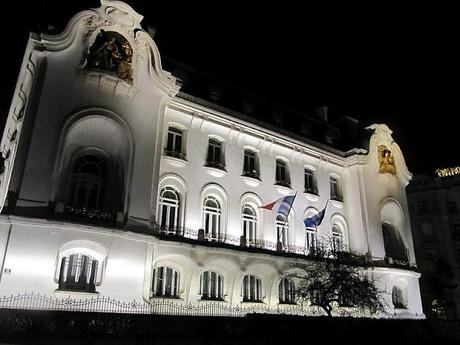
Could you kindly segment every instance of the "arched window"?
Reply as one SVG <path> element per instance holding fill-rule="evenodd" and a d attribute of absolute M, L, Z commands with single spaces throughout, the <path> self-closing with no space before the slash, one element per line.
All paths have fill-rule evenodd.
<path fill-rule="evenodd" d="M 161 190 L 160 194 L 159 203 L 159 221 L 160 227 L 162 231 L 175 231 L 178 226 L 180 226 L 180 214 L 179 210 L 180 204 L 180 197 L 178 192 L 174 188 L 170 187 L 166 187 Z"/>
<path fill-rule="evenodd" d="M 403 264 L 407 263 L 408 259 L 407 258 L 407 251 L 403 241 L 399 233 L 399 231 L 387 222 L 383 222 L 382 225 L 382 232 L 384 244 L 386 258 L 390 259 L 393 261 L 397 261 Z"/>
<path fill-rule="evenodd" d="M 91 256 L 77 253 L 62 257 L 59 275 L 59 290 L 66 290 L 84 292 L 95 292 L 96 282 L 99 262 Z"/>
<path fill-rule="evenodd" d="M 208 196 L 204 201 L 203 210 L 204 218 L 203 222 L 204 224 L 203 226 L 205 231 L 205 235 L 208 239 L 215 240 L 221 240 L 221 218 L 222 212 L 221 207 L 217 199 L 212 196 Z"/>
<path fill-rule="evenodd" d="M 223 276 L 213 271 L 206 271 L 201 274 L 200 281 L 200 289 L 199 294 L 202 296 L 201 299 L 208 300 L 224 300 L 223 289 Z"/>
<path fill-rule="evenodd" d="M 396 308 L 406 308 L 406 307 L 403 294 L 403 290 L 400 288 L 396 286 L 394 286 L 392 290 L 392 303 L 395 309 Z"/>
<path fill-rule="evenodd" d="M 341 228 L 336 224 L 334 224 L 332 228 L 332 249 L 335 253 L 344 251 L 343 234 Z"/>
<path fill-rule="evenodd" d="M 257 237 L 257 215 L 253 207 L 249 205 L 244 205 L 242 212 L 242 221 L 243 235 L 246 240 L 246 245 L 255 245 Z"/>
<path fill-rule="evenodd" d="M 278 286 L 279 294 L 279 303 L 282 304 L 291 304 L 295 303 L 295 288 L 294 283 L 291 279 L 284 278 L 280 280 L 279 287 Z"/>
<path fill-rule="evenodd" d="M 170 267 L 162 266 L 163 267 L 158 267 L 153 270 L 153 277 L 152 292 L 155 297 L 162 297 L 179 298 L 180 275 L 177 271 Z"/>
<path fill-rule="evenodd" d="M 315 249 L 317 244 L 317 232 L 316 228 L 311 227 L 307 227 L 306 229 L 305 246 L 305 255 L 314 254 Z"/>
<path fill-rule="evenodd" d="M 280 214 L 278 214 L 276 220 L 277 237 L 277 241 L 279 244 L 280 242 L 283 249 L 286 249 L 288 245 L 288 236 L 289 224 L 287 219 L 284 215 Z"/>
<path fill-rule="evenodd" d="M 94 155 L 85 155 L 76 160 L 73 167 L 71 179 L 71 185 L 70 194 L 68 200 L 68 204 L 77 208 L 100 209 L 104 208 L 104 192 L 106 173 L 106 163 L 101 157 Z"/>
<path fill-rule="evenodd" d="M 261 302 L 261 280 L 257 277 L 253 275 L 245 275 L 243 279 L 242 290 L 243 302 Z"/>

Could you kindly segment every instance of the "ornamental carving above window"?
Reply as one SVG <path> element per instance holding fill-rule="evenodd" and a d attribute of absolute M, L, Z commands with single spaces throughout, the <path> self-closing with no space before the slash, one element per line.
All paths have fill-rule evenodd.
<path fill-rule="evenodd" d="M 87 54 L 87 62 L 85 67 L 88 69 L 97 69 L 115 73 L 119 78 L 130 82 L 133 80 L 132 59 L 133 51 L 129 42 L 120 34 L 116 32 L 101 30 Z"/>
<path fill-rule="evenodd" d="M 379 173 L 385 173 L 396 174 L 396 169 L 395 165 L 394 158 L 391 151 L 384 145 L 379 145 L 378 148 L 379 170 L 378 169 Z"/>

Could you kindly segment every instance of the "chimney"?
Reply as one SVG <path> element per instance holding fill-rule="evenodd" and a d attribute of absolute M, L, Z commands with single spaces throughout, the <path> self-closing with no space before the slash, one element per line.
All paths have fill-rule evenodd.
<path fill-rule="evenodd" d="M 316 115 L 322 119 L 322 120 L 327 122 L 328 120 L 328 107 L 327 105 L 323 105 L 316 109 Z"/>

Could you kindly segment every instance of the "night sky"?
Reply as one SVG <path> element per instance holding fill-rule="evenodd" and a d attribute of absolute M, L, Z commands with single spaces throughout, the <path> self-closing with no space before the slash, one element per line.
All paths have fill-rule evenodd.
<path fill-rule="evenodd" d="M 458 26 L 453 9 L 416 6 L 375 7 L 361 6 L 312 6 L 297 2 L 275 2 L 272 6 L 266 2 L 257 6 L 236 2 L 215 2 L 183 5 L 172 1 L 126 1 L 144 17 L 144 29 L 148 25 L 156 29 L 155 39 L 161 54 L 267 98 L 308 113 L 313 106 L 328 105 L 332 119 L 345 115 L 355 117 L 365 124 L 384 121 L 394 132 L 394 138 L 401 146 L 410 170 L 415 173 L 427 173 L 431 175 L 437 167 L 460 165 L 460 158 L 456 150 L 459 136 L 456 123 L 460 107 L 456 101 L 459 94 L 460 56 L 458 45 Z M 0 86 L 0 104 L 2 127 L 8 110 L 29 31 L 38 31 L 50 25 L 60 31 L 74 13 L 90 7 L 98 7 L 99 1 L 66 1 L 48 0 L 25 5 L 18 1 L 11 6 L 10 17 L 18 15 L 17 24 L 2 22 L 3 48 L 1 57 L 3 81 Z"/>

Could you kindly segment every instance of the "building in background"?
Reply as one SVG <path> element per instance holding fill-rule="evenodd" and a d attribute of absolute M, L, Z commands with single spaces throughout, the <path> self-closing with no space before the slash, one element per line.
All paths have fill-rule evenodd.
<path fill-rule="evenodd" d="M 421 285 L 422 299 L 426 316 L 435 317 L 460 318 L 460 212 L 460 169 L 437 169 L 435 178 L 422 175 L 416 176 L 408 186 L 407 191 L 417 262 L 422 274 Z"/>
<path fill-rule="evenodd" d="M 405 188 L 412 176 L 406 166 L 403 155 L 386 125 L 377 124 L 367 127 L 363 142 L 358 122 L 348 116 L 334 123 L 328 122 L 327 108 L 323 106 L 313 118 L 298 114 L 212 82 L 204 83 L 197 74 L 167 61 L 174 74 L 163 70 L 159 52 L 151 36 L 140 27 L 141 16 L 123 2 L 102 0 L 99 8 L 77 13 L 60 35 L 32 34 L 29 39 L 1 144 L 3 158 L 0 179 L 0 296 L 11 296 L 23 306 L 79 305 L 66 300 L 101 301 L 92 307 L 96 310 L 109 299 L 130 306 L 170 306 L 163 313 L 187 305 L 198 313 L 205 304 L 213 303 L 215 310 L 277 310 L 301 314 L 316 314 L 316 306 L 296 306 L 292 283 L 285 276 L 293 260 L 310 260 L 318 241 L 331 240 L 336 251 L 345 251 L 366 257 L 364 268 L 382 290 L 390 313 L 396 317 L 423 318 L 423 314 Z M 296 193 L 296 198 L 288 215 L 262 209 L 263 205 Z M 318 228 L 305 228 L 303 220 L 323 210 L 329 199 L 323 222 Z M 3 306 L 12 299 L 2 298 Z M 39 293 L 41 304 L 33 299 Z"/>

